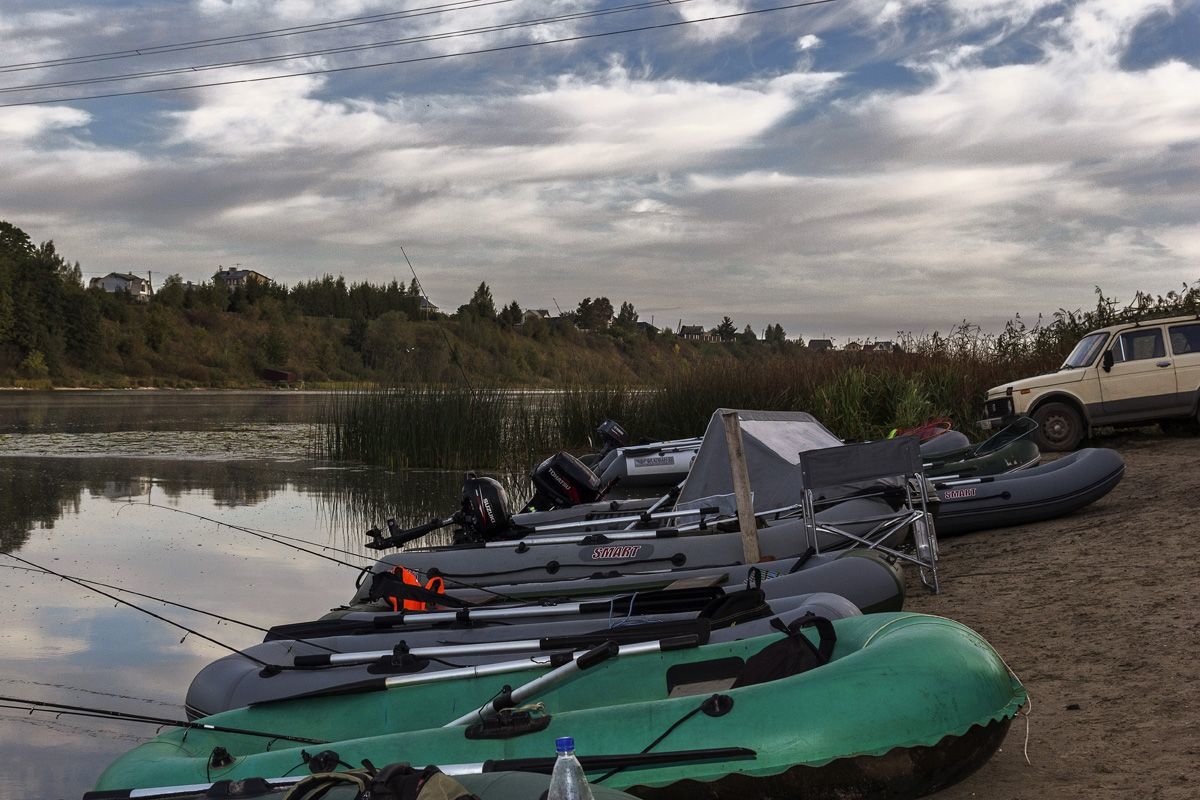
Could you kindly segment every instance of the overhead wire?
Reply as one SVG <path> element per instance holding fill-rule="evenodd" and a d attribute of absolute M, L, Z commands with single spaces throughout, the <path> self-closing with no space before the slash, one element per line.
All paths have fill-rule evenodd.
<path fill-rule="evenodd" d="M 275 63 L 294 60 L 445 40 L 515 30 L 543 25 L 582 20 L 693 2 L 693 0 L 647 0 L 643 2 L 605 9 L 529 19 L 500 24 L 411 36 L 403 38 L 257 57 L 120 74 L 0 87 L 0 93 L 8 93 L 136 80 Z"/>
<path fill-rule="evenodd" d="M 391 12 L 353 17 L 255 32 L 158 45 L 148 45 L 122 50 L 43 60 L 0 65 L 0 73 L 15 72 L 154 55 L 315 33 L 411 18 L 511 3 L 516 0 L 459 0 L 455 2 L 396 12 Z"/>
<path fill-rule="evenodd" d="M 236 85 L 243 85 L 290 78 L 342 73 L 391 66 L 431 62 L 590 40 L 642 32 L 664 30 L 709 22 L 720 21 L 834 3 L 839 0 L 807 0 L 800 2 L 684 20 L 677 20 L 628 28 L 528 42 L 523 42 L 451 53 L 431 54 L 371 63 L 313 69 L 287 73 L 216 81 L 87 95 L 0 103 L 0 108 L 17 107 L 86 101 L 166 93 Z"/>

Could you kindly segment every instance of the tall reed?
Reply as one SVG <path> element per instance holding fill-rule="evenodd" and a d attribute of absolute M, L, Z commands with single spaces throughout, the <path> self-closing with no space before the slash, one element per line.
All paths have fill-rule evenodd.
<path fill-rule="evenodd" d="M 726 355 L 666 368 L 650 386 L 578 385 L 555 392 L 528 393 L 492 388 L 471 390 L 436 386 L 416 386 L 334 393 L 318 432 L 316 450 L 323 456 L 390 467 L 492 468 L 520 472 L 557 449 L 586 450 L 594 425 L 609 417 L 620 420 L 635 438 L 660 439 L 699 435 L 717 408 L 808 411 L 843 439 L 863 439 L 883 437 L 894 427 L 915 425 L 931 417 L 950 417 L 964 432 L 975 433 L 971 422 L 981 413 L 985 390 L 1006 381 L 1054 369 L 1083 332 L 1115 322 L 1160 314 L 1200 312 L 1200 283 L 1159 297 L 1139 292 L 1124 309 L 1097 289 L 1097 308 L 1085 312 L 1062 310 L 1029 326 L 1018 317 L 995 335 L 965 321 L 946 334 L 900 335 L 901 353 L 819 353 L 791 346 L 769 352 L 764 345 L 740 358 Z"/>

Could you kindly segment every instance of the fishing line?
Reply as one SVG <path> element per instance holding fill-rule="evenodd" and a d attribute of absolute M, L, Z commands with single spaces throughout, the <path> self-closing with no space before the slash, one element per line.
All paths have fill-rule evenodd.
<path fill-rule="evenodd" d="M 444 326 L 438 325 L 438 329 L 441 333 L 450 351 L 452 360 L 457 365 L 469 391 L 474 395 L 475 393 L 472 385 L 461 362 L 460 356 L 457 350 L 450 341 Z M 432 306 L 432 301 L 430 301 L 425 291 L 423 283 L 419 279 L 414 268 L 405 251 L 401 244 L 400 250 L 405 260 L 408 265 L 422 297 Z"/>
<path fill-rule="evenodd" d="M 177 602 L 108 583 L 72 576 L 60 575 L 59 577 L 69 578 L 74 581 L 115 590 L 180 608 L 223 621 L 233 623 L 254 630 L 265 633 L 269 632 L 268 628 L 263 627 Z M 4 568 L 32 572 L 47 575 L 53 575 L 43 570 L 15 565 L 5 564 L 0 564 Z"/>
<path fill-rule="evenodd" d="M 223 733 L 229 733 L 309 744 L 327 744 L 329 741 L 203 723 L 164 718 L 106 709 L 58 703 L 6 696 L 0 696 L 0 703 L 18 703 L 22 706 L 5 705 L 0 707 L 31 712 L 38 711 L 49 714 L 111 719 L 190 729 L 205 730 Z"/>
<path fill-rule="evenodd" d="M 282 534 L 261 531 L 223 521 L 190 511 L 153 503 L 130 503 L 126 506 L 148 507 L 175 512 L 255 536 L 268 541 L 273 541 L 301 552 L 307 553 L 360 571 L 363 567 L 340 560 L 321 552 L 310 550 L 282 540 L 290 540 L 294 542 L 300 542 L 342 554 L 364 559 L 369 559 L 370 557 L 328 545 L 323 545 L 307 540 Z"/>
<path fill-rule="evenodd" d="M 267 663 L 237 648 L 206 635 L 175 621 L 119 597 L 87 584 L 80 580 L 61 574 L 11 553 L 2 553 L 6 556 L 48 574 L 53 575 L 76 585 L 82 588 L 113 600 L 118 603 L 126 605 L 161 621 L 185 631 L 186 635 L 193 635 L 246 658 L 264 667 L 272 666 Z"/>
<path fill-rule="evenodd" d="M 360 558 L 375 560 L 370 557 L 331 546 L 322 546 L 310 541 L 275 533 L 260 531 L 226 522 L 185 510 L 153 503 L 130 503 L 125 506 L 149 507 L 179 513 L 252 535 L 306 553 L 352 568 L 364 575 L 371 565 L 361 566 L 349 563 L 318 552 L 299 547 L 281 539 L 289 539 L 309 544 Z M 440 573 L 433 574 L 425 570 L 410 568 L 411 572 L 428 577 L 438 576 L 458 588 L 476 590 L 502 600 L 525 605 L 530 604 L 530 600 L 494 590 L 484 586 L 446 577 Z M 480 573 L 481 576 L 502 573 Z M 543 601 L 542 605 L 552 605 L 556 604 Z"/>

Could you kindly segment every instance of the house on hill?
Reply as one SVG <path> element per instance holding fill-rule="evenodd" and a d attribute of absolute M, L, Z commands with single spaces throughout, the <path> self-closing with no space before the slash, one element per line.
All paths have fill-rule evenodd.
<path fill-rule="evenodd" d="M 243 288 L 252 283 L 262 285 L 272 283 L 271 279 L 254 270 L 248 269 L 218 267 L 218 271 L 213 277 L 214 283 L 221 283 L 230 289 Z"/>
<path fill-rule="evenodd" d="M 528 323 L 537 319 L 547 321 L 551 319 L 550 314 L 547 309 L 526 309 L 522 316 L 522 323 Z"/>
<path fill-rule="evenodd" d="M 153 293 L 150 280 L 131 273 L 119 273 L 113 272 L 99 278 L 93 278 L 89 283 L 89 288 L 98 288 L 110 293 L 125 293 L 140 302 L 148 302 Z"/>
<path fill-rule="evenodd" d="M 819 352 L 831 351 L 835 350 L 832 340 L 828 339 L 810 339 L 807 344 L 807 350 Z"/>
<path fill-rule="evenodd" d="M 900 349 L 892 341 L 884 340 L 865 345 L 863 349 L 866 352 L 882 353 L 887 354 L 896 352 Z"/>
<path fill-rule="evenodd" d="M 681 325 L 679 329 L 678 335 L 685 340 L 700 341 L 715 341 L 715 336 L 710 332 L 705 330 L 702 325 Z"/>
<path fill-rule="evenodd" d="M 431 302 L 423 295 L 420 295 L 418 302 L 418 309 L 419 313 L 422 318 L 429 318 L 439 313 L 439 308 Z"/>
<path fill-rule="evenodd" d="M 867 349 L 871 347 L 869 344 L 865 346 L 857 341 L 850 341 L 844 346 L 843 350 L 849 352 L 856 352 Z"/>

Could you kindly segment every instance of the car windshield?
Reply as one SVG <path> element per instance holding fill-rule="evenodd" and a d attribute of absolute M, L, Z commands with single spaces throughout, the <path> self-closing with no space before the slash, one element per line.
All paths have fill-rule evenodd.
<path fill-rule="evenodd" d="M 1077 368 L 1089 366 L 1095 359 L 1107 338 L 1107 333 L 1092 333 L 1080 340 L 1062 365 L 1061 369 Z"/>

